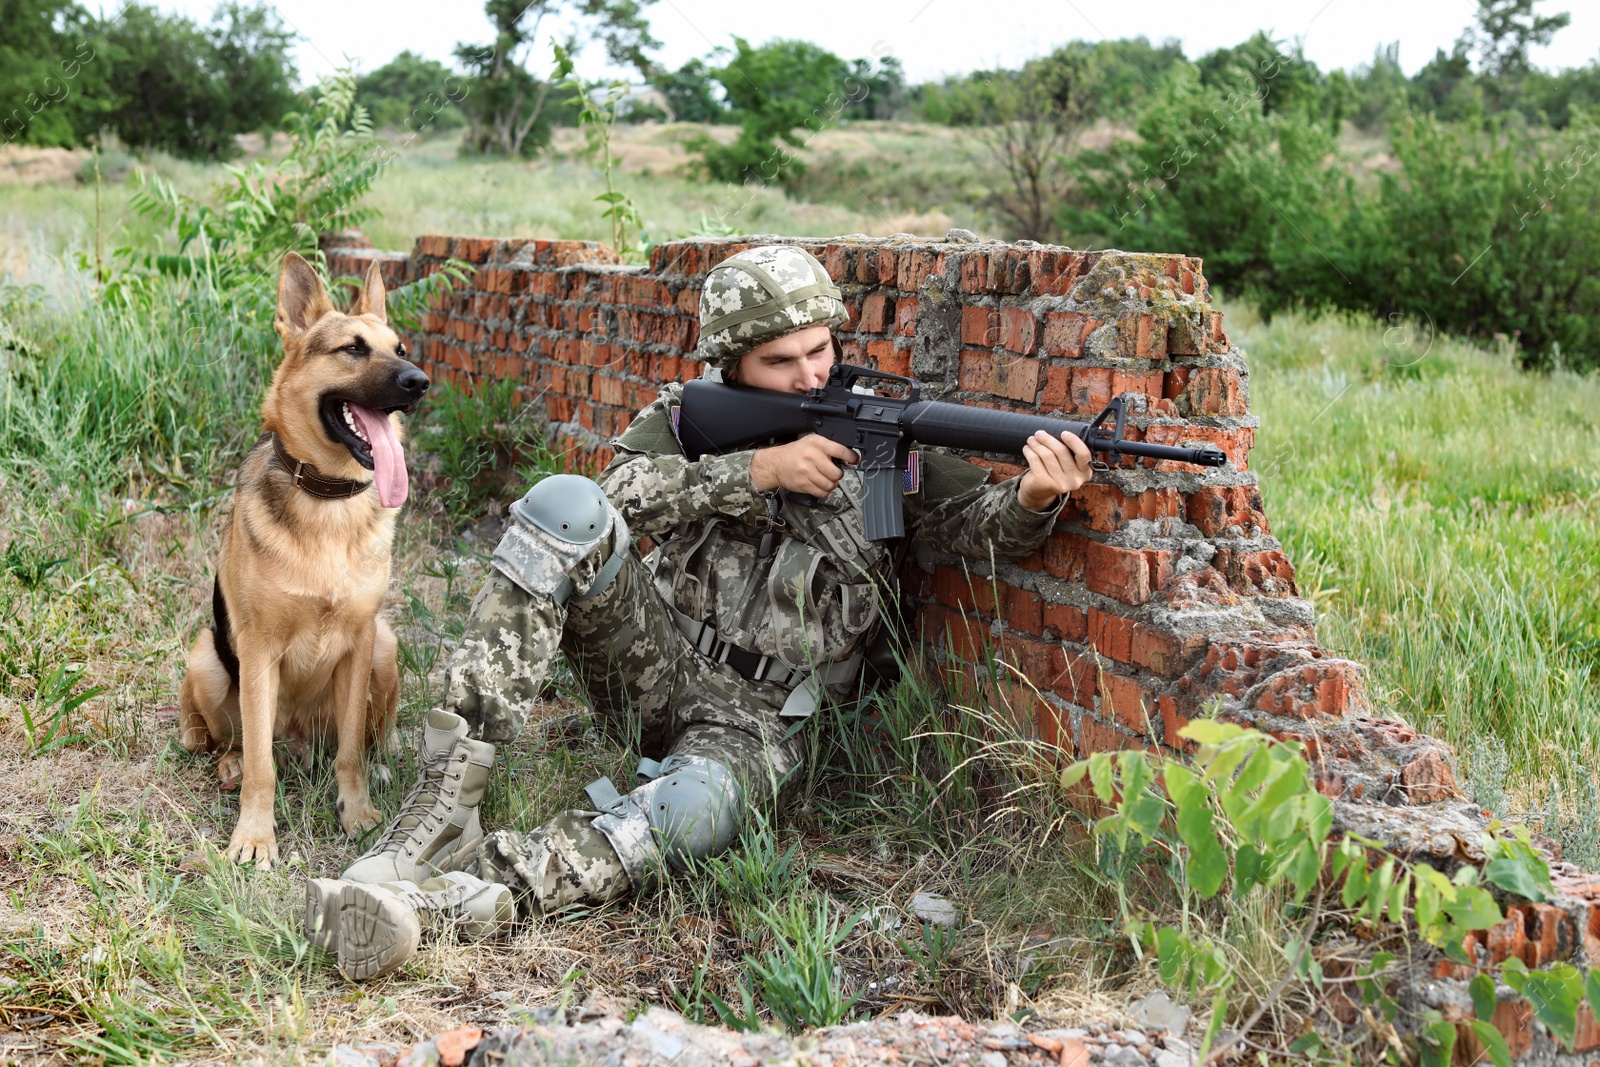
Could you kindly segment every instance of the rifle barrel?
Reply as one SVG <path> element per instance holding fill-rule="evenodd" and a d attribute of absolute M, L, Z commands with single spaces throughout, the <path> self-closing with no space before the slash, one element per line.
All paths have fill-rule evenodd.
<path fill-rule="evenodd" d="M 1207 466 L 1220 466 L 1227 460 L 1224 454 L 1213 448 L 1188 448 L 1125 440 L 1113 442 L 1113 434 L 1102 428 L 1091 431 L 1088 423 L 1060 419 L 1047 416 L 972 407 L 936 401 L 920 401 L 906 407 L 901 420 L 902 429 L 912 440 L 929 445 L 1021 455 L 1022 446 L 1036 431 L 1043 430 L 1055 437 L 1066 431 L 1085 441 L 1092 449 L 1166 460 L 1173 460 Z"/>

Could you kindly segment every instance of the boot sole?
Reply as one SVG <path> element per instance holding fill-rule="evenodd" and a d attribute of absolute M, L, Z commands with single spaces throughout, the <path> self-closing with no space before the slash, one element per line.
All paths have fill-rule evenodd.
<path fill-rule="evenodd" d="M 389 891 L 371 885 L 332 879 L 312 879 L 308 881 L 305 932 L 309 942 L 334 956 L 339 971 L 352 981 L 363 981 L 390 973 L 405 963 L 417 951 L 422 929 L 414 911 Z"/>

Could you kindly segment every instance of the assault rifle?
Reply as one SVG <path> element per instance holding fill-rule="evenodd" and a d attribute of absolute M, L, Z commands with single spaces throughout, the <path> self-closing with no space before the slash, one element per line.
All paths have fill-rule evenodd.
<path fill-rule="evenodd" d="M 920 399 L 920 384 L 910 378 L 846 364 L 833 365 L 826 384 L 803 395 L 758 389 L 702 379 L 685 384 L 677 422 L 678 439 L 690 459 L 753 447 L 814 432 L 855 450 L 860 456 L 866 538 L 877 541 L 903 536 L 902 488 L 911 445 L 918 444 L 1021 455 L 1022 445 L 1039 429 L 1057 436 L 1066 431 L 1080 438 L 1093 453 L 1147 457 L 1215 467 L 1227 461 L 1218 449 L 1176 447 L 1124 439 L 1126 408 L 1120 395 L 1089 423 Z M 855 388 L 863 379 L 899 383 L 907 387 L 906 397 L 880 396 Z"/>

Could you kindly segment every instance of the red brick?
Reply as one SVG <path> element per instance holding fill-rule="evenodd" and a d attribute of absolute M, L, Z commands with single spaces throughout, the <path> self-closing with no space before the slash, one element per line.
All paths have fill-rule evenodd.
<path fill-rule="evenodd" d="M 1045 355 L 1076 358 L 1081 355 L 1083 343 L 1096 324 L 1094 320 L 1078 313 L 1051 312 L 1046 314 L 1042 342 Z"/>
<path fill-rule="evenodd" d="M 1087 614 L 1089 644 L 1098 654 L 1123 664 L 1133 663 L 1133 642 L 1134 624 L 1127 618 L 1091 607 Z"/>
<path fill-rule="evenodd" d="M 1010 352 L 1023 355 L 1032 354 L 1038 346 L 1037 335 L 1037 319 L 1029 309 L 1007 307 L 1000 310 L 1001 334 L 1000 346 Z"/>
<path fill-rule="evenodd" d="M 1078 279 L 1085 260 L 1081 253 L 1050 250 L 1042 250 L 1029 253 L 1029 272 L 1034 295 L 1068 295 Z"/>
<path fill-rule="evenodd" d="M 1042 555 L 1046 570 L 1054 576 L 1069 581 L 1083 581 L 1088 547 L 1092 542 L 1082 536 L 1056 531 L 1051 534 L 1045 543 Z"/>
<path fill-rule="evenodd" d="M 1070 719 L 1065 712 L 1046 701 L 1040 701 L 1038 709 L 1038 733 L 1041 741 L 1060 750 L 1063 755 L 1070 757 L 1076 752 L 1076 744 L 1071 732 Z"/>
<path fill-rule="evenodd" d="M 840 244 L 831 244 L 826 246 L 823 253 L 818 257 L 822 262 L 826 271 L 834 281 L 841 281 L 846 279 L 849 271 L 847 246 Z"/>
<path fill-rule="evenodd" d="M 985 347 L 993 347 L 999 336 L 999 314 L 996 309 L 981 307 L 965 307 L 962 312 L 961 338 L 963 344 Z"/>
<path fill-rule="evenodd" d="M 1087 615 L 1083 608 L 1070 604 L 1055 604 L 1045 603 L 1042 608 L 1042 626 L 1047 632 L 1051 632 L 1064 639 L 1079 642 L 1085 641 L 1088 635 Z"/>
<path fill-rule="evenodd" d="M 1063 652 L 1063 672 L 1056 680 L 1052 688 L 1061 697 L 1084 708 L 1093 708 L 1098 688 L 1099 668 L 1093 659 L 1068 652 Z"/>
<path fill-rule="evenodd" d="M 913 297 L 902 297 L 895 303 L 894 326 L 894 331 L 898 336 L 911 337 L 915 336 L 916 330 L 916 319 L 918 307 L 918 300 Z"/>
<path fill-rule="evenodd" d="M 1070 368 L 1053 366 L 1046 369 L 1046 381 L 1039 402 L 1042 414 L 1069 409 L 1071 403 L 1070 386 L 1072 372 Z"/>
<path fill-rule="evenodd" d="M 1173 634 L 1140 624 L 1134 624 L 1131 637 L 1131 661 L 1154 672 L 1164 678 L 1175 679 L 1184 673 L 1186 667 L 1182 640 Z"/>
<path fill-rule="evenodd" d="M 1115 484 L 1087 483 L 1074 493 L 1073 497 L 1084 517 L 1084 522 L 1092 529 L 1102 532 L 1113 532 L 1129 520 L 1138 519 L 1156 520 L 1180 515 L 1182 499 L 1174 488 L 1147 489 L 1132 497 L 1126 495 Z"/>
<path fill-rule="evenodd" d="M 1560 959 L 1565 959 L 1571 955 L 1574 940 L 1566 927 L 1571 922 L 1562 909 L 1553 905 L 1531 904 L 1525 908 L 1524 924 L 1526 937 L 1524 961 L 1530 968 L 1538 968 Z"/>
<path fill-rule="evenodd" d="M 1192 494 L 1185 501 L 1186 520 L 1197 527 L 1208 537 L 1221 535 L 1231 526 L 1238 525 L 1242 530 L 1255 525 L 1268 533 L 1268 527 L 1258 486 L 1218 486 L 1203 488 Z"/>
<path fill-rule="evenodd" d="M 448 236 L 440 235 L 424 235 L 417 238 L 416 245 L 416 253 L 423 256 L 443 257 L 449 254 L 451 240 Z"/>
<path fill-rule="evenodd" d="M 1168 747 L 1181 751 L 1193 748 L 1193 744 L 1180 736 L 1181 730 L 1189 724 L 1189 718 L 1180 713 L 1176 700 L 1165 692 L 1158 696 L 1158 708 L 1162 724 L 1163 740 Z"/>
<path fill-rule="evenodd" d="M 974 610 L 988 614 L 995 614 L 998 601 L 993 578 L 940 564 L 934 570 L 933 587 L 936 598 L 947 606 L 966 611 Z"/>
<path fill-rule="evenodd" d="M 862 305 L 860 328 L 863 332 L 874 333 L 883 333 L 894 319 L 894 307 L 892 298 L 886 293 L 880 290 L 869 294 L 865 299 Z"/>
<path fill-rule="evenodd" d="M 1175 550 L 1145 549 L 1144 553 L 1146 558 L 1152 589 L 1157 590 L 1165 588 L 1174 577 L 1176 564 L 1181 553 Z"/>
<path fill-rule="evenodd" d="M 896 252 L 889 248 L 880 248 L 877 253 L 877 278 L 880 283 L 889 286 L 896 285 L 897 275 Z"/>
<path fill-rule="evenodd" d="M 896 287 L 903 292 L 915 292 L 921 287 L 929 275 L 944 272 L 944 256 L 928 251 L 920 250 L 912 252 L 898 252 L 896 258 Z"/>
<path fill-rule="evenodd" d="M 1102 716 L 1114 715 L 1116 721 L 1137 733 L 1150 734 L 1149 719 L 1156 711 L 1154 699 L 1136 679 L 1107 670 L 1101 677 Z"/>
<path fill-rule="evenodd" d="M 867 351 L 877 369 L 886 373 L 910 377 L 910 349 L 896 348 L 892 341 L 870 341 L 867 346 Z"/>
<path fill-rule="evenodd" d="M 1144 604 L 1150 598 L 1151 590 L 1146 557 L 1139 551 L 1123 549 L 1098 542 L 1089 542 L 1086 552 L 1084 580 L 1090 590 L 1132 605 Z"/>
<path fill-rule="evenodd" d="M 1243 415 L 1248 413 L 1248 407 L 1243 398 L 1243 391 L 1239 371 L 1229 368 L 1199 368 L 1194 370 L 1180 401 L 1187 401 L 1188 415 Z"/>
<path fill-rule="evenodd" d="M 1072 369 L 1069 412 L 1098 415 L 1109 403 L 1113 395 L 1111 369 L 1102 367 L 1076 367 Z"/>
<path fill-rule="evenodd" d="M 1253 444 L 1254 430 L 1249 428 L 1230 430 L 1199 426 L 1151 425 L 1145 431 L 1143 437 L 1146 442 L 1191 447 L 1210 445 L 1222 450 L 1236 470 L 1246 470 L 1248 454 Z M 1161 460 L 1153 462 L 1153 469 L 1160 471 L 1184 471 L 1205 472 L 1208 468 L 1176 461 Z"/>
<path fill-rule="evenodd" d="M 991 355 L 980 350 L 967 349 L 962 352 L 959 381 L 963 389 L 990 394 L 1024 402 L 1032 402 L 1037 394 L 1040 374 L 1038 361 L 1022 357 L 1013 357 L 999 353 Z"/>
<path fill-rule="evenodd" d="M 1078 741 L 1080 756 L 1087 756 L 1097 752 L 1113 752 L 1127 750 L 1138 750 L 1145 747 L 1138 739 L 1129 737 L 1089 716 L 1085 715 L 1082 719 Z"/>
<path fill-rule="evenodd" d="M 988 266 L 988 257 L 982 252 L 970 251 L 960 253 L 961 287 L 964 292 L 975 293 L 993 291 L 990 284 Z"/>
<path fill-rule="evenodd" d="M 1142 394 L 1154 398 L 1160 398 L 1163 386 L 1163 375 L 1159 372 L 1127 372 L 1115 369 L 1112 376 L 1111 389 L 1114 397 L 1129 392 Z"/>
<path fill-rule="evenodd" d="M 1064 652 L 1058 643 L 1012 634 L 1006 634 L 1003 642 L 1002 653 L 1005 660 L 1010 664 L 1034 687 L 1043 691 L 1052 690 L 1059 682 L 1067 668 Z"/>
<path fill-rule="evenodd" d="M 1499 1002 L 1490 1020 L 1505 1038 L 1511 1058 L 1515 1061 L 1530 1049 L 1533 1038 L 1533 1007 L 1524 1000 Z M 1471 1064 L 1489 1063 L 1488 1053 L 1478 1042 L 1469 1025 L 1463 1024 L 1458 1027 L 1459 1042 L 1456 1053 L 1464 1058 L 1460 1062 Z M 1584 1009 L 1579 1007 L 1580 1016 Z"/>
<path fill-rule="evenodd" d="M 1167 354 L 1167 323 L 1165 319 L 1152 315 L 1145 315 L 1140 317 L 1137 329 L 1135 354 L 1141 358 L 1156 359 L 1165 359 Z"/>
<path fill-rule="evenodd" d="M 1003 618 L 1007 626 L 1014 630 L 1038 636 L 1043 631 L 1043 602 L 1038 593 L 998 581 L 997 587 L 1001 597 Z"/>

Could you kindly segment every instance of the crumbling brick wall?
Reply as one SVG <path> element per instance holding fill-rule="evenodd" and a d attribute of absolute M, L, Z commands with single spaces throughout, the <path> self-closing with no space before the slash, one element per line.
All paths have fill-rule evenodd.
<path fill-rule="evenodd" d="M 1070 753 L 1181 745 L 1176 731 L 1218 699 L 1224 712 L 1280 736 L 1303 738 L 1331 795 L 1396 803 L 1438 801 L 1455 793 L 1443 746 L 1394 723 L 1370 720 L 1362 668 L 1317 644 L 1312 606 L 1298 596 L 1292 565 L 1272 536 L 1250 456 L 1258 421 L 1249 411 L 1249 368 L 1212 306 L 1199 259 L 1180 255 L 1086 252 L 1037 245 L 843 238 L 795 240 L 815 253 L 842 287 L 851 318 L 840 334 L 847 359 L 919 378 L 932 398 L 1025 411 L 1092 417 L 1119 394 L 1130 401 L 1129 437 L 1164 444 L 1214 444 L 1230 458 L 1220 470 L 1167 461 L 1124 462 L 1098 474 L 1067 506 L 1043 551 L 1019 564 L 994 567 L 916 547 L 902 576 L 918 632 L 954 674 L 1003 697 L 1027 726 Z M 550 439 L 577 470 L 609 460 L 608 442 L 666 381 L 695 379 L 699 288 L 708 269 L 741 248 L 777 238 L 697 239 L 657 245 L 646 266 L 622 266 L 608 248 L 587 242 L 424 236 L 409 255 L 350 247 L 329 249 L 334 274 L 359 274 L 376 257 L 393 284 L 434 272 L 450 256 L 478 267 L 471 284 L 430 310 L 413 342 L 415 357 L 431 375 L 469 389 L 488 379 L 515 379 L 541 408 Z M 975 456 L 998 477 L 1018 472 L 1017 457 Z M 998 653 L 999 669 L 986 662 L 985 648 Z"/>

